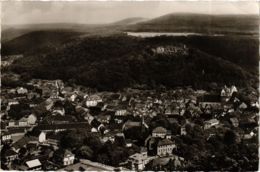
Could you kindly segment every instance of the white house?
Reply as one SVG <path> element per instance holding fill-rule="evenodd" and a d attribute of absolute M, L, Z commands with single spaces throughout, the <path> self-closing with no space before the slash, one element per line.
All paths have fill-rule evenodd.
<path fill-rule="evenodd" d="M 28 126 L 28 119 L 24 117 L 19 120 L 19 124 L 17 124 L 21 127 L 26 126 Z"/>
<path fill-rule="evenodd" d="M 125 116 L 127 114 L 127 110 L 125 109 L 119 109 L 121 110 L 117 110 L 115 113 L 115 116 Z"/>
<path fill-rule="evenodd" d="M 28 90 L 26 88 L 20 87 L 17 89 L 17 93 L 20 94 L 27 94 L 28 92 Z"/>
<path fill-rule="evenodd" d="M 93 107 L 98 106 L 96 105 L 100 102 L 102 102 L 102 98 L 100 96 L 96 95 L 91 95 L 93 96 L 89 96 L 86 101 L 86 106 L 89 107 Z"/>
<path fill-rule="evenodd" d="M 44 132 L 42 132 L 40 133 L 38 139 L 39 137 L 39 142 L 42 143 L 46 141 L 46 133 Z"/>
<path fill-rule="evenodd" d="M 37 117 L 33 114 L 31 114 L 29 115 L 27 120 L 29 125 L 34 125 L 36 123 L 37 119 Z"/>
<path fill-rule="evenodd" d="M 11 134 L 8 132 L 2 132 L 2 134 L 1 138 L 2 142 L 6 142 L 11 140 Z"/>
<path fill-rule="evenodd" d="M 160 140 L 157 145 L 157 155 L 159 156 L 172 155 L 172 152 L 173 150 L 176 146 L 171 140 L 167 139 L 162 139 L 164 140 Z"/>
<path fill-rule="evenodd" d="M 65 166 L 73 164 L 75 159 L 75 155 L 69 151 L 67 149 L 64 153 L 63 160 L 63 165 L 65 165 Z"/>
<path fill-rule="evenodd" d="M 136 153 L 130 156 L 128 160 L 129 164 L 130 163 L 132 171 L 133 170 L 142 170 L 146 167 L 145 166 L 149 161 L 148 155 L 147 154 L 147 150 L 145 149 L 141 149 L 141 152 L 140 153 Z"/>

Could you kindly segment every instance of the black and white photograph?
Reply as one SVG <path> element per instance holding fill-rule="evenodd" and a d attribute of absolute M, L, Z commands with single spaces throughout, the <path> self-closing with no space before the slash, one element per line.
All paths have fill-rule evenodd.
<path fill-rule="evenodd" d="M 259 45 L 259 4 L 258 0 L 238 1 L 223 0 L 219 1 L 190 1 L 186 0 L 178 1 L 83 1 L 40 1 L 40 0 L 0 1 L 1 28 L 1 109 L 0 113 L 1 125 L 0 133 L 1 137 L 0 151 L 1 171 L 258 171 L 259 167 Z"/>

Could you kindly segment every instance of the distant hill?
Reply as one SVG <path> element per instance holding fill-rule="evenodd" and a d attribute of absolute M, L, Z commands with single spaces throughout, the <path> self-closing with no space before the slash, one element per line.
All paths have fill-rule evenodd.
<path fill-rule="evenodd" d="M 125 25 L 138 24 L 136 23 L 142 22 L 148 20 L 148 19 L 140 17 L 132 17 L 134 18 L 130 18 L 124 19 L 110 24 L 113 25 Z"/>
<path fill-rule="evenodd" d="M 253 85 L 257 85 L 257 78 L 239 66 L 215 56 L 213 56 L 194 48 L 190 48 L 188 55 L 171 55 L 167 54 L 163 55 L 157 54 L 151 50 L 157 46 L 150 39 L 135 38 L 122 35 L 105 37 L 90 37 L 57 52 L 50 54 L 43 58 L 38 56 L 32 57 L 26 57 L 22 60 L 17 60 L 10 70 L 23 74 L 28 77 L 48 79 L 62 79 L 66 81 L 104 90 L 114 90 L 121 89 L 125 87 L 133 87 L 136 85 L 145 85 L 150 88 L 155 88 L 159 85 L 163 85 L 170 88 L 178 86 L 182 86 L 191 85 L 197 88 L 204 88 L 208 86 L 208 83 L 214 82 L 220 85 L 227 84 L 235 84 L 239 86 Z M 176 43 L 169 44 L 165 41 L 165 45 L 175 46 Z"/>
<path fill-rule="evenodd" d="M 139 23 L 135 24 L 128 28 L 129 31 L 133 31 L 142 32 L 146 31 L 153 32 L 190 32 L 210 34 L 215 34 L 219 33 L 228 34 L 258 34 L 259 18 L 257 15 L 216 15 L 196 14 L 174 13 L 159 17 L 154 19 Z"/>
<path fill-rule="evenodd" d="M 109 25 L 105 24 L 86 24 L 66 23 L 46 23 L 44 24 L 35 24 L 15 25 L 3 25 L 2 30 L 2 42 L 4 43 L 11 40 L 28 33 L 38 31 L 43 31 L 47 32 L 48 31 L 53 32 L 51 31 L 74 32 L 78 32 L 87 34 L 90 33 L 97 32 L 101 32 Z"/>
<path fill-rule="evenodd" d="M 53 30 L 51 31 L 35 31 L 24 34 L 22 36 L 18 36 L 17 38 L 7 41 L 2 44 L 2 55 L 23 54 L 39 54 L 49 52 L 55 50 L 61 46 L 66 43 L 69 43 L 75 38 L 82 34 L 82 33 L 70 31 L 58 30 Z"/>

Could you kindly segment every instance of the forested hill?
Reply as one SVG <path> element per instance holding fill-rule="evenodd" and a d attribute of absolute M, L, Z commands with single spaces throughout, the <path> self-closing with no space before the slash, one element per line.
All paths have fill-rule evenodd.
<path fill-rule="evenodd" d="M 254 34 L 258 35 L 259 31 L 259 15 L 216 15 L 196 14 L 176 13 L 172 13 L 174 14 L 169 14 L 143 22 L 138 23 L 128 28 L 128 30 L 140 32 L 191 32 L 207 34 Z"/>
<path fill-rule="evenodd" d="M 167 37 L 165 36 L 149 38 L 146 40 L 151 44 L 156 44 L 160 45 L 161 44 L 182 43 L 190 46 L 191 47 L 195 48 L 212 55 L 217 56 L 223 59 L 227 60 L 240 66 L 246 70 L 258 74 L 258 70 L 259 52 L 259 38 L 255 36 L 240 36 L 236 35 L 218 36 L 204 36 L 193 36 L 181 37 L 183 36 L 175 37 Z"/>
<path fill-rule="evenodd" d="M 28 54 L 39 54 L 48 52 L 56 50 L 58 48 L 63 45 L 67 43 L 69 43 L 75 38 L 82 34 L 83 33 L 73 31 L 65 30 L 46 30 L 42 31 L 36 31 L 30 32 L 11 40 L 7 41 L 2 44 L 2 50 L 1 54 L 4 55 L 23 54 L 27 55 Z"/>
<path fill-rule="evenodd" d="M 130 37 L 123 35 L 105 37 L 89 37 L 76 44 L 70 46 L 54 53 L 52 53 L 44 57 L 36 56 L 25 57 L 24 59 L 16 61 L 14 65 L 12 65 L 11 70 L 25 75 L 29 77 L 49 79 L 55 79 L 59 78 L 69 82 L 73 82 L 87 86 L 97 88 L 100 90 L 115 90 L 127 87 L 133 87 L 137 85 L 146 85 L 146 87 L 152 88 L 161 85 L 171 88 L 177 86 L 191 85 L 198 88 L 208 87 L 208 83 L 214 82 L 221 85 L 226 84 L 234 84 L 242 86 L 253 83 L 257 86 L 257 78 L 237 65 L 217 57 L 208 54 L 197 49 L 188 47 L 187 54 L 181 52 L 176 54 L 159 54 L 152 51 L 157 45 L 148 39 Z M 161 42 L 163 46 L 181 46 L 175 43 L 170 44 Z"/>

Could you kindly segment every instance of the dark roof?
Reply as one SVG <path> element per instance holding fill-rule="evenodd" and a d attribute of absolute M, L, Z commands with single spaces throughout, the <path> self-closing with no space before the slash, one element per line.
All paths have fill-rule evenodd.
<path fill-rule="evenodd" d="M 8 132 L 9 130 L 10 134 L 19 133 L 25 133 L 26 129 L 30 128 L 28 127 L 10 127 L 9 129 L 8 127 Z"/>
<path fill-rule="evenodd" d="M 67 156 L 68 155 L 74 155 L 72 152 L 66 149 L 58 149 L 58 150 L 54 152 L 54 154 L 57 158 L 58 157 L 62 158 Z"/>
<path fill-rule="evenodd" d="M 68 115 L 64 116 L 60 115 L 55 115 L 53 116 L 48 116 L 44 118 L 44 122 L 45 121 L 49 124 L 57 122 L 63 122 L 61 121 L 68 122 L 73 122 L 74 120 L 74 118 L 73 117 Z"/>
<path fill-rule="evenodd" d="M 101 107 L 89 107 L 90 113 L 89 111 L 90 114 L 95 116 L 101 113 Z"/>
<path fill-rule="evenodd" d="M 89 128 L 89 124 L 86 122 L 78 122 L 76 123 L 60 124 L 55 124 L 49 125 L 51 124 L 45 124 L 47 125 L 42 124 L 36 127 L 38 128 L 38 129 L 42 131 L 47 130 L 65 129 L 70 129 L 85 128 Z"/>
<path fill-rule="evenodd" d="M 205 96 L 198 97 L 198 101 L 201 102 L 221 102 L 221 96 L 219 95 L 203 95 Z"/>
<path fill-rule="evenodd" d="M 157 146 L 171 145 L 174 144 L 171 140 L 167 139 L 164 139 L 159 141 Z"/>
<path fill-rule="evenodd" d="M 12 134 L 8 131 L 1 131 L 1 135 L 4 136 Z"/>
<path fill-rule="evenodd" d="M 57 133 L 53 132 L 49 132 L 48 134 L 47 132 L 46 138 L 49 139 L 60 140 L 64 134 L 66 132 L 59 132 Z"/>
<path fill-rule="evenodd" d="M 4 155 L 7 157 L 8 156 L 12 156 L 17 154 L 14 150 L 10 149 L 9 149 L 5 151 Z"/>
<path fill-rule="evenodd" d="M 1 121 L 1 129 L 5 129 L 7 124 L 6 123 L 6 122 Z"/>
<path fill-rule="evenodd" d="M 36 141 L 38 139 L 35 137 L 24 137 L 22 138 L 13 144 L 12 146 L 16 149 L 24 147 L 28 142 L 32 141 Z"/>
<path fill-rule="evenodd" d="M 101 123 L 96 119 L 93 119 L 91 122 L 91 126 L 94 126 L 92 127 L 98 128 L 99 127 Z"/>
<path fill-rule="evenodd" d="M 161 127 L 157 127 L 151 132 L 154 133 L 165 133 L 166 135 L 167 131 L 165 128 Z"/>

